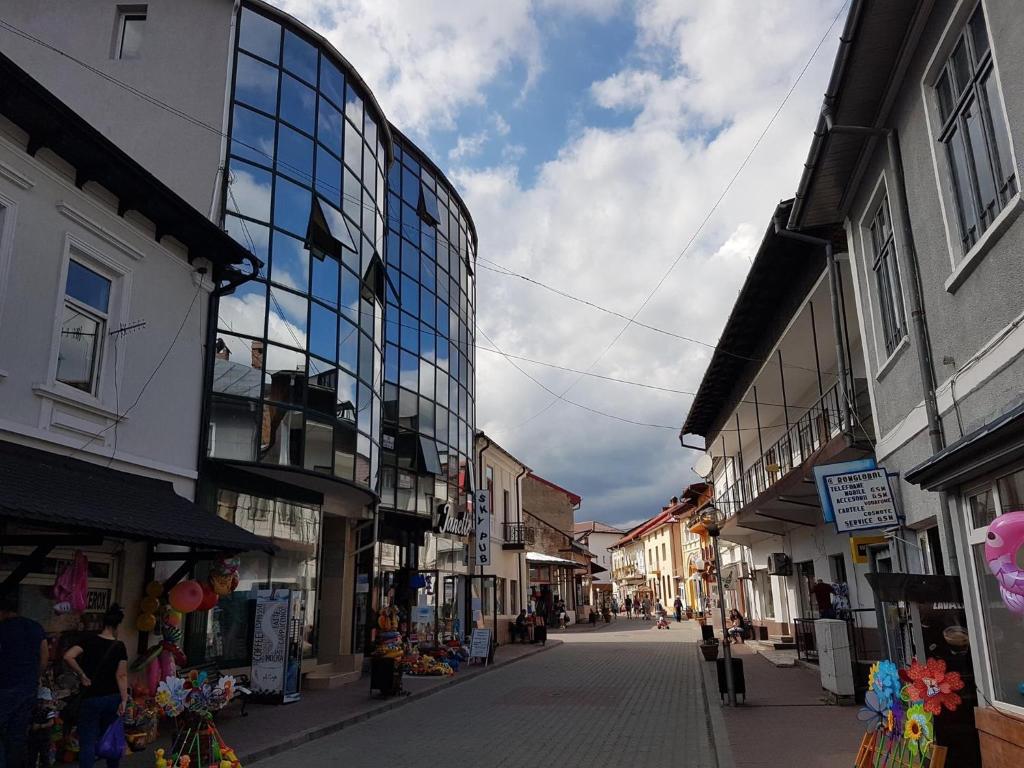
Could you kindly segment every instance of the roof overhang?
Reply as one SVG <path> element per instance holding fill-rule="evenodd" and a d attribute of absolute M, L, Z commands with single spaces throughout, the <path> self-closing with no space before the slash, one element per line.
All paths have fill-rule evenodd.
<path fill-rule="evenodd" d="M 857 187 L 866 159 L 882 136 L 890 109 L 914 47 L 933 4 L 933 0 L 853 0 L 841 38 L 821 113 L 815 128 L 808 156 L 788 220 L 790 228 L 799 229 L 843 221 L 851 203 L 851 194 Z"/>
<path fill-rule="evenodd" d="M 1024 401 L 1017 405 L 978 429 L 967 434 L 906 473 L 905 480 L 928 491 L 941 491 L 950 490 L 984 476 L 1024 457 Z"/>
<path fill-rule="evenodd" d="M 586 569 L 587 565 L 571 560 L 557 557 L 538 552 L 527 552 L 526 558 L 527 562 L 542 565 L 547 565 Z"/>

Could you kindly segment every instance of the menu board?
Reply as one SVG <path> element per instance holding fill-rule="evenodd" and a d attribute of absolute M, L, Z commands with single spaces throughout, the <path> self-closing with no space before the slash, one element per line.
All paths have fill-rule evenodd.
<path fill-rule="evenodd" d="M 257 596 L 251 670 L 251 683 L 254 693 L 263 696 L 281 695 L 284 691 L 286 669 L 288 657 L 288 633 L 290 614 L 289 590 L 260 590 Z"/>
<path fill-rule="evenodd" d="M 491 643 L 491 629 L 478 629 L 472 631 L 470 650 L 470 659 L 476 658 L 483 659 L 486 663 L 489 658 Z"/>

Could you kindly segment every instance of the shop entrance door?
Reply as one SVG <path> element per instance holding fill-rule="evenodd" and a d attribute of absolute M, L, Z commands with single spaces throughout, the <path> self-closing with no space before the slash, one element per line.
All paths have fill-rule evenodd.
<path fill-rule="evenodd" d="M 815 580 L 815 575 L 813 561 L 804 561 L 795 564 L 795 572 L 797 580 L 797 588 L 799 603 L 800 618 L 817 618 L 816 604 L 812 600 L 812 591 Z"/>
<path fill-rule="evenodd" d="M 442 641 L 454 639 L 463 640 L 466 633 L 466 601 L 465 576 L 445 575 L 443 581 L 438 620 L 438 628 Z"/>
<path fill-rule="evenodd" d="M 497 615 L 495 595 L 496 585 L 496 576 L 490 575 L 468 577 L 471 585 L 471 598 L 467 607 L 469 611 L 467 615 L 466 630 L 467 636 L 475 628 L 489 628 L 492 632 L 492 638 L 497 638 Z"/>

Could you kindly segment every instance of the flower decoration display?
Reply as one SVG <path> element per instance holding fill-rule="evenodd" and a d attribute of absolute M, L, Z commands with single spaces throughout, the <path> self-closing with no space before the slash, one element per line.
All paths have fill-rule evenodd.
<path fill-rule="evenodd" d="M 877 693 L 873 690 L 869 690 L 865 695 L 865 703 L 858 713 L 858 719 L 868 724 L 868 729 L 871 730 L 878 728 L 883 724 L 888 710 L 881 706 Z"/>
<path fill-rule="evenodd" d="M 212 713 L 222 708 L 235 696 L 235 679 L 228 675 L 215 680 L 206 673 L 192 670 L 184 678 L 168 677 L 159 684 L 156 696 L 156 702 L 165 715 L 173 718 L 187 714 L 206 720 L 212 718 Z"/>
<path fill-rule="evenodd" d="M 869 677 L 870 687 L 877 695 L 880 705 L 885 709 L 892 708 L 897 701 L 902 687 L 897 666 L 890 660 L 882 660 L 872 665 Z"/>
<path fill-rule="evenodd" d="M 961 697 L 955 692 L 963 689 L 964 683 L 959 673 L 954 671 L 947 671 L 945 660 L 930 658 L 923 665 L 915 658 L 908 672 L 910 679 L 907 689 L 910 700 L 916 702 L 923 702 L 924 709 L 933 715 L 941 715 L 943 708 L 953 711 L 961 704 Z"/>
<path fill-rule="evenodd" d="M 911 706 L 907 711 L 903 732 L 903 736 L 911 753 L 917 757 L 925 756 L 934 738 L 933 714 L 925 709 L 923 705 L 919 703 Z"/>

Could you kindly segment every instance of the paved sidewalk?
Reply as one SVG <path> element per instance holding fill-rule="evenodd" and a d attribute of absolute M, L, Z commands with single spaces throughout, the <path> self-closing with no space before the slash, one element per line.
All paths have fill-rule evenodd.
<path fill-rule="evenodd" d="M 821 688 L 818 670 L 801 667 L 778 667 L 748 647 L 733 645 L 733 654 L 743 659 L 746 688 L 749 694 L 746 703 L 733 709 L 722 705 L 718 696 L 716 665 L 702 660 L 709 708 L 720 713 L 728 734 L 730 749 L 735 768 L 777 768 L 784 765 L 797 765 L 803 768 L 848 768 L 853 764 L 865 727 L 857 718 L 858 707 L 827 704 L 825 692 Z"/>
<path fill-rule="evenodd" d="M 235 749 L 243 765 L 265 758 L 337 731 L 477 677 L 525 658 L 561 645 L 561 641 L 550 637 L 546 645 L 513 644 L 500 646 L 496 652 L 494 663 L 485 668 L 482 664 L 463 664 L 455 675 L 450 677 L 403 677 L 403 686 L 411 695 L 383 698 L 375 693 L 371 696 L 368 674 L 359 680 L 332 690 L 304 691 L 301 701 L 286 705 L 249 704 L 246 717 L 241 717 L 239 706 L 231 706 L 216 717 L 217 726 L 226 742 Z M 147 749 L 122 761 L 127 768 L 139 768 L 153 765 L 153 750 L 159 747 L 170 747 L 170 738 L 163 737 Z"/>

